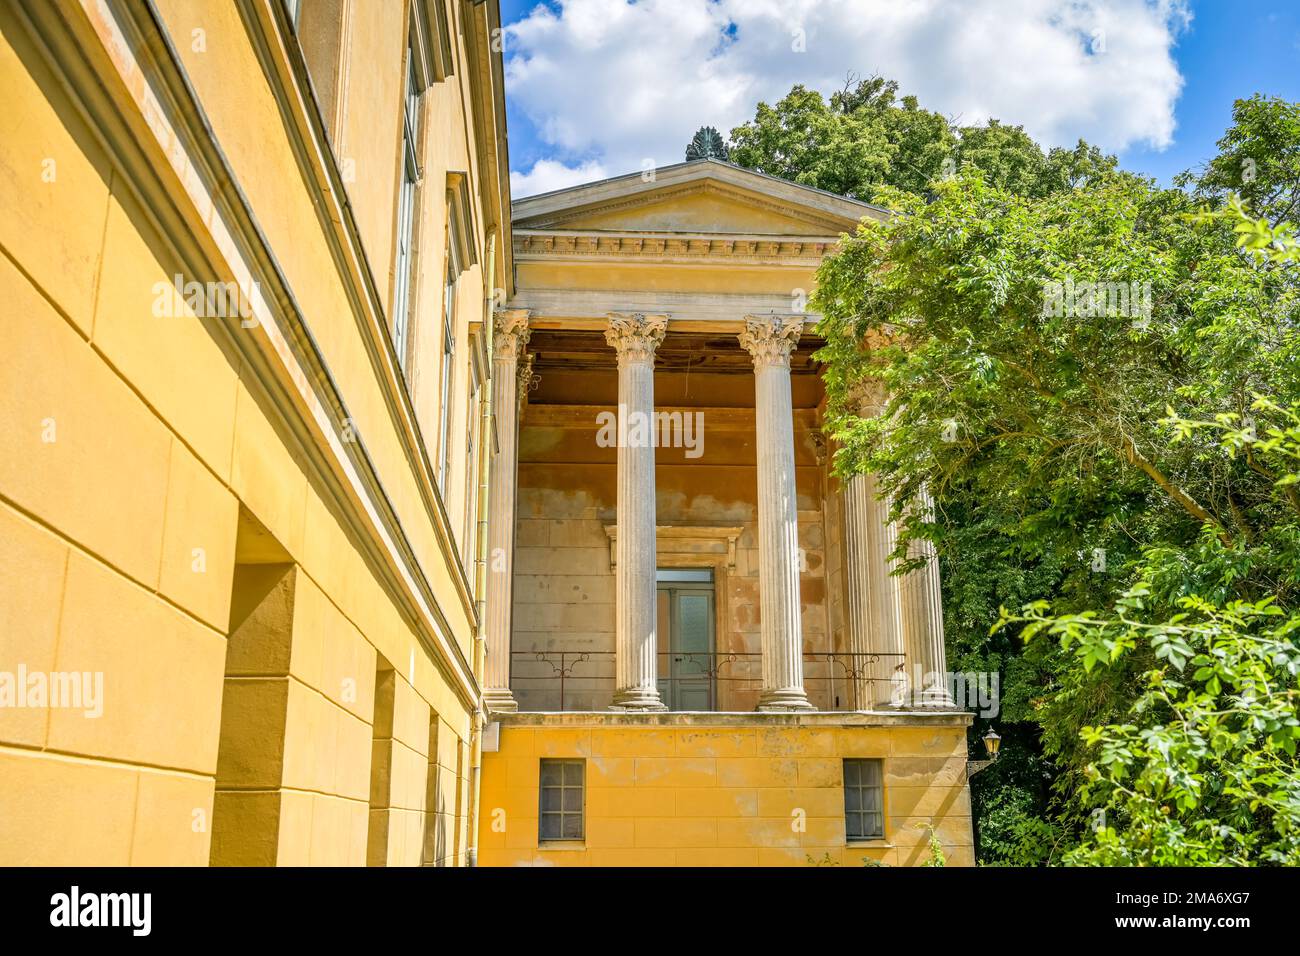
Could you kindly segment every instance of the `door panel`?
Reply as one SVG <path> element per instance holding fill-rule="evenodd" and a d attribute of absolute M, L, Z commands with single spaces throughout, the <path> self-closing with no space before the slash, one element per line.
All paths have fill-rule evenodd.
<path fill-rule="evenodd" d="M 711 705 L 712 663 L 712 594 L 700 591 L 680 591 L 675 594 L 674 635 L 674 682 L 676 693 L 676 710 L 709 710 Z"/>
<path fill-rule="evenodd" d="M 672 711 L 708 711 L 714 707 L 713 651 L 714 647 L 714 598 L 711 572 L 696 570 L 686 572 L 661 569 L 656 602 L 659 676 L 658 684 L 663 701 Z"/>

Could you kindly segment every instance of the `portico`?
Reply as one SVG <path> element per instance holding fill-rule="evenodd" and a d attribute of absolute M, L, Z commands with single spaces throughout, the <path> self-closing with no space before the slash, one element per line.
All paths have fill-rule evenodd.
<path fill-rule="evenodd" d="M 971 862 L 969 802 L 964 773 L 968 716 L 945 695 L 941 599 L 935 554 L 911 544 L 907 575 L 893 575 L 899 533 L 874 475 L 843 482 L 832 473 L 833 443 L 824 431 L 826 400 L 815 315 L 805 307 L 822 257 L 862 218 L 885 215 L 872 207 L 706 159 L 521 200 L 512 205 L 516 295 L 498 315 L 498 394 L 523 396 L 497 416 L 498 452 L 490 534 L 495 585 L 510 596 L 510 610 L 489 609 L 490 727 L 484 754 L 484 807 L 505 810 L 508 830 L 481 832 L 486 865 L 807 865 L 811 861 L 908 865 L 925 860 L 932 831 L 952 866 Z M 885 403 L 878 391 L 863 397 L 863 414 L 880 414 Z M 792 815 L 809 817 L 806 830 L 791 829 Z"/>
<path fill-rule="evenodd" d="M 708 160 L 659 170 L 652 181 L 630 176 L 515 202 L 514 223 L 517 295 L 498 315 L 498 391 L 509 392 L 525 361 L 534 386 L 517 406 L 498 414 L 499 480 L 492 503 L 489 538 L 503 573 L 490 579 L 512 599 L 488 619 L 489 698 L 493 709 L 661 711 L 710 702 L 709 709 L 750 711 L 859 710 L 920 704 L 898 685 L 916 673 L 945 674 L 936 563 L 903 577 L 890 576 L 896 531 L 869 475 L 843 484 L 831 474 L 814 316 L 804 308 L 820 258 L 862 217 L 884 215 L 873 207 Z M 671 585 L 677 570 L 709 569 L 684 600 Z M 923 703 L 949 705 L 937 688 Z"/>

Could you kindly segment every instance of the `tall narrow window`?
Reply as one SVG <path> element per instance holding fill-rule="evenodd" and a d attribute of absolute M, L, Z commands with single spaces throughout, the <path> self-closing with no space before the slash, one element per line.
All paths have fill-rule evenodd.
<path fill-rule="evenodd" d="M 846 837 L 849 842 L 884 838 L 882 763 L 879 759 L 844 759 L 843 764 L 846 829 Z"/>
<path fill-rule="evenodd" d="M 445 499 L 447 492 L 447 478 L 450 469 L 451 451 L 450 445 L 454 368 L 456 310 L 455 306 L 459 265 L 459 259 L 455 249 L 455 217 L 450 217 L 445 265 L 443 350 L 441 373 L 440 451 L 439 485 Z"/>
<path fill-rule="evenodd" d="M 540 766 L 539 841 L 584 840 L 584 802 L 585 760 L 568 760 L 541 759 Z"/>
<path fill-rule="evenodd" d="M 403 110 L 402 176 L 398 200 L 397 241 L 392 326 L 393 343 L 400 364 L 404 368 L 407 361 L 407 341 L 410 323 L 416 189 L 420 174 L 417 158 L 418 109 L 420 93 L 413 47 L 408 44 L 406 81 Z"/>
<path fill-rule="evenodd" d="M 465 498 L 466 506 L 463 541 L 463 564 L 469 570 L 477 552 L 478 459 L 479 452 L 481 409 L 481 375 L 476 361 L 470 360 L 470 386 L 468 397 L 466 439 Z M 476 354 L 477 350 L 471 347 L 471 353 Z"/>

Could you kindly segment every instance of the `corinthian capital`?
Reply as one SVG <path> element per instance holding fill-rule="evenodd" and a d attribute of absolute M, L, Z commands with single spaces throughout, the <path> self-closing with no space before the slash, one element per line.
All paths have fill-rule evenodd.
<path fill-rule="evenodd" d="M 888 402 L 888 397 L 883 384 L 879 379 L 871 378 L 862 378 L 849 389 L 846 400 L 850 407 L 860 416 L 866 418 L 874 418 L 882 414 Z"/>
<path fill-rule="evenodd" d="M 493 351 L 495 359 L 512 359 L 517 361 L 530 336 L 528 324 L 531 310 L 525 309 L 504 309 L 496 312 L 494 322 Z"/>
<path fill-rule="evenodd" d="M 756 316 L 751 315 L 745 317 L 745 328 L 738 336 L 740 344 L 751 354 L 755 367 L 775 365 L 786 366 L 802 332 L 804 316 L 800 315 L 778 315 Z"/>
<path fill-rule="evenodd" d="M 516 382 L 517 392 L 517 406 L 521 409 L 526 401 L 529 393 L 533 389 L 535 381 L 539 380 L 533 371 L 534 355 L 529 352 L 518 369 Z"/>
<path fill-rule="evenodd" d="M 616 350 L 620 365 L 626 361 L 653 361 L 654 353 L 666 333 L 668 315 L 662 314 L 623 313 L 608 313 L 609 325 L 605 332 L 606 342 Z"/>

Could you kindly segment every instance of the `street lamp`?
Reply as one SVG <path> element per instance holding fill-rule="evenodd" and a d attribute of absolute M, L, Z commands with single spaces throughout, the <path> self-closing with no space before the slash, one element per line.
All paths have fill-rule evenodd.
<path fill-rule="evenodd" d="M 997 760 L 1001 741 L 1000 737 L 991 727 L 982 738 L 989 756 L 988 760 L 968 761 L 968 778 L 991 765 Z"/>
<path fill-rule="evenodd" d="M 982 738 L 991 761 L 997 760 L 1001 737 L 990 727 L 987 733 Z"/>

